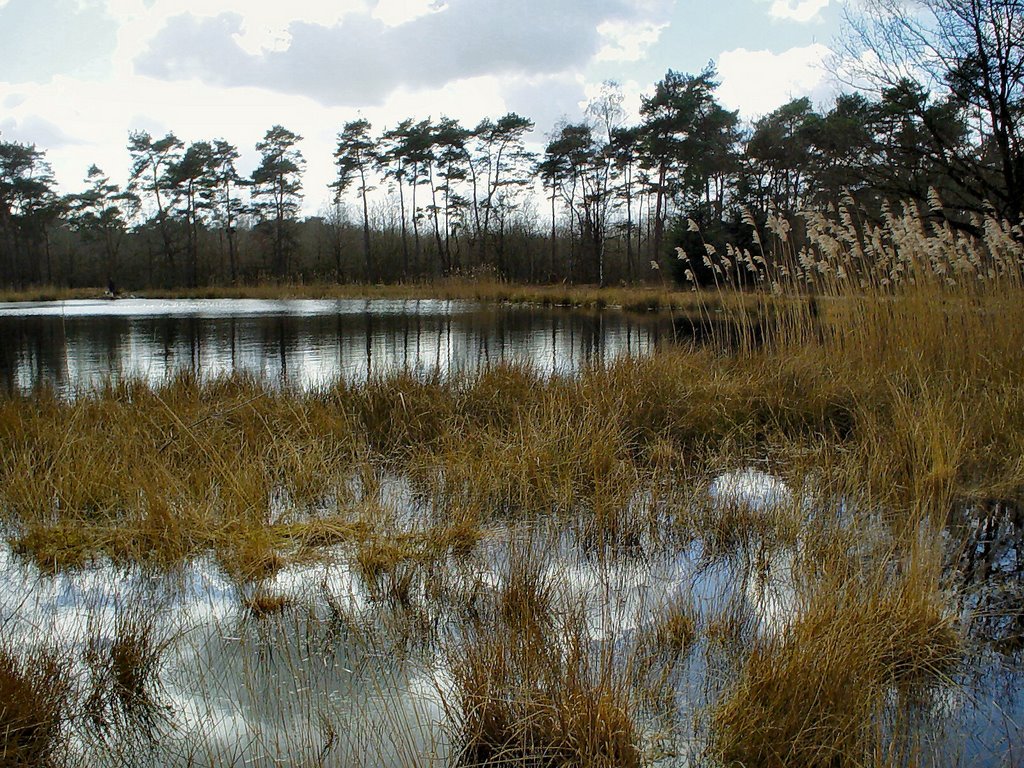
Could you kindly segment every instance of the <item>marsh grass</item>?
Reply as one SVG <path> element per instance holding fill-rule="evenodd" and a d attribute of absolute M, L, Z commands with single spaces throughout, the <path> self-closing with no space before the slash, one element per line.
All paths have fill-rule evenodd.
<path fill-rule="evenodd" d="M 891 727 L 901 708 L 924 699 L 937 686 L 950 685 L 961 658 L 961 637 L 944 602 L 931 552 L 917 551 L 896 562 L 872 563 L 861 572 L 850 573 L 845 564 L 834 573 L 819 573 L 792 623 L 779 632 L 761 636 L 742 664 L 738 678 L 714 707 L 711 722 L 713 752 L 724 765 L 765 766 L 875 765 L 882 754 L 894 759 Z"/>
<path fill-rule="evenodd" d="M 89 675 L 89 691 L 83 709 L 95 732 L 106 740 L 115 732 L 131 735 L 137 734 L 151 740 L 170 722 L 170 709 L 162 699 L 160 671 L 166 653 L 174 638 L 161 636 L 159 613 L 150 612 L 144 607 L 126 607 L 119 610 L 115 617 L 112 636 L 106 637 L 107 629 L 95 626 L 87 639 L 83 652 L 83 659 Z"/>
<path fill-rule="evenodd" d="M 184 374 L 155 388 L 129 381 L 65 400 L 46 390 L 0 399 L 0 516 L 13 550 L 51 572 L 101 562 L 170 566 L 210 554 L 252 604 L 240 607 L 264 645 L 303 608 L 260 586 L 292 565 L 344 563 L 368 598 L 373 653 L 390 658 L 422 647 L 441 651 L 453 682 L 439 691 L 456 762 L 466 765 L 641 765 L 644 758 L 639 698 L 675 700 L 673 668 L 698 657 L 707 668 L 702 738 L 711 760 L 730 766 L 858 766 L 915 761 L 916 746 L 899 714 L 953 681 L 965 652 L 942 555 L 952 522 L 966 509 L 1019 506 L 1024 492 L 1024 293 L 1019 232 L 1001 222 L 980 221 L 981 240 L 932 224 L 908 207 L 877 229 L 845 209 L 832 222 L 807 214 L 808 246 L 794 251 L 782 219 L 772 216 L 763 252 L 706 254 L 719 282 L 687 295 L 684 343 L 563 377 L 509 364 L 451 378 L 406 376 L 299 392 L 242 376 L 212 382 Z M 616 563 L 635 557 L 699 552 L 701 569 L 768 581 L 787 557 L 795 603 L 774 620 L 759 619 L 749 594 L 725 587 L 701 612 L 689 597 L 652 609 L 644 624 L 612 642 L 599 638 L 544 562 L 568 542 L 578 556 Z M 769 507 L 707 495 L 710 479 L 756 465 L 787 479 L 792 496 Z M 144 623 L 129 631 L 122 664 L 101 653 L 93 666 L 111 679 L 132 668 L 139 700 L 153 690 Z M 24 691 L 63 673 L 35 651 L 11 651 L 3 660 L 4 685 Z M 62 733 L 64 711 L 44 698 L 21 747 L 45 765 Z M 501 561 L 500 579 L 457 583 L 493 555 L 496 540 L 527 530 L 532 544 Z M 332 597 L 319 645 L 351 637 L 364 619 Z M 320 742 L 337 743 L 338 724 L 328 721 L 302 747 L 312 763 Z M 288 683 L 307 679 L 308 652 L 291 649 Z M 627 297 L 580 298 L 566 292 L 565 302 L 627 302 Z M 503 301 L 507 286 L 483 288 Z"/>
<path fill-rule="evenodd" d="M 651 635 L 651 646 L 658 652 L 663 653 L 673 658 L 683 657 L 690 651 L 697 637 L 697 621 L 689 600 L 678 600 L 669 604 L 660 612 Z"/>
<path fill-rule="evenodd" d="M 70 660 L 55 649 L 40 647 L 17 649 L 5 642 L 0 649 L 0 764 L 14 768 L 26 768 L 58 764 L 72 711 L 69 701 L 74 687 Z"/>
<path fill-rule="evenodd" d="M 291 605 L 293 601 L 288 595 L 274 593 L 262 588 L 257 588 L 253 593 L 243 598 L 242 603 L 252 617 L 258 619 L 270 617 L 281 612 Z"/>
<path fill-rule="evenodd" d="M 640 766 L 641 758 L 628 675 L 614 661 L 614 649 L 607 647 L 594 654 L 584 620 L 577 613 L 559 614 L 556 584 L 542 566 L 539 552 L 515 550 L 496 600 L 495 613 L 486 621 L 475 621 L 463 630 L 460 641 L 450 650 L 454 695 L 445 702 L 458 749 L 456 763 L 465 766 Z"/>

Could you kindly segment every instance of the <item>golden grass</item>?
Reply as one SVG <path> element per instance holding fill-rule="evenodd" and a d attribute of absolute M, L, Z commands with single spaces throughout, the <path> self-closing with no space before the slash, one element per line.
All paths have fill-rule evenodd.
<path fill-rule="evenodd" d="M 664 612 L 656 626 L 653 638 L 654 646 L 676 656 L 683 654 L 690 649 L 696 637 L 696 621 L 688 605 L 684 604 L 673 604 Z"/>
<path fill-rule="evenodd" d="M 462 633 L 463 639 L 450 650 L 455 695 L 446 702 L 458 749 L 457 764 L 464 766 L 583 766 L 635 768 L 642 763 L 627 676 L 615 666 L 608 651 L 593 655 L 581 616 L 558 616 L 554 611 L 554 583 L 542 572 L 542 554 L 532 549 L 515 551 L 492 616 L 470 624 Z"/>
<path fill-rule="evenodd" d="M 544 377 L 527 369 L 507 365 L 465 378 L 420 380 L 412 376 L 302 393 L 243 378 L 204 383 L 186 375 L 157 388 L 125 383 L 67 402 L 45 392 L 0 399 L 0 507 L 15 547 L 46 565 L 76 565 L 99 553 L 120 560 L 178 561 L 208 550 L 217 551 L 233 572 L 255 577 L 332 545 L 357 544 L 375 536 L 376 514 L 358 494 L 370 491 L 383 469 L 407 475 L 440 516 L 431 536 L 460 524 L 471 548 L 474 528 L 489 521 L 561 516 L 597 542 L 635 541 L 658 526 L 633 504 L 642 489 L 667 487 L 678 498 L 691 495 L 694 478 L 758 456 L 798 473 L 823 462 L 837 493 L 856 494 L 896 513 L 945 512 L 978 498 L 1019 499 L 1024 481 L 1024 393 L 1018 385 L 1024 370 L 1024 291 L 994 298 L 999 311 L 982 311 L 975 300 L 928 302 L 918 295 L 889 298 L 888 333 L 859 331 L 864 339 L 854 355 L 837 328 L 819 343 L 724 356 L 709 349 L 667 348 L 647 358 L 623 360 L 572 378 Z M 762 524 L 741 509 L 694 509 L 679 525 L 714 535 L 723 549 L 742 528 Z M 891 353 L 900 338 L 917 352 Z"/>
<path fill-rule="evenodd" d="M 257 589 L 250 595 L 243 598 L 242 603 L 252 617 L 262 619 L 280 613 L 293 602 L 287 595 L 276 594 L 263 589 Z"/>
<path fill-rule="evenodd" d="M 887 742 L 886 723 L 900 716 L 900 711 L 935 686 L 948 683 L 961 655 L 961 639 L 940 591 L 933 551 L 908 553 L 907 558 L 873 563 L 860 574 L 845 567 L 819 575 L 791 626 L 758 640 L 741 666 L 739 677 L 714 708 L 711 720 L 713 753 L 726 766 L 772 766 L 873 765 L 894 746 Z"/>
<path fill-rule="evenodd" d="M 37 302 L 103 298 L 106 288 L 96 287 L 69 288 L 61 286 L 40 286 L 24 289 L 12 289 L 0 290 L 0 302 Z"/>
<path fill-rule="evenodd" d="M 141 606 L 121 608 L 115 619 L 113 637 L 108 639 L 95 630 L 88 639 L 83 654 L 90 678 L 89 693 L 84 705 L 84 710 L 92 726 L 101 736 L 108 737 L 115 728 L 123 732 L 141 732 L 151 738 L 156 735 L 157 728 L 167 722 L 167 707 L 160 700 L 160 668 L 171 639 L 159 637 L 156 616 Z"/>

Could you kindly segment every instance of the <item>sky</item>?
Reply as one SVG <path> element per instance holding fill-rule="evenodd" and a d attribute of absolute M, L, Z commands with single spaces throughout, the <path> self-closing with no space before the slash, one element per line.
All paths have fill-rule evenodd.
<path fill-rule="evenodd" d="M 577 120 L 607 79 L 622 84 L 629 121 L 637 120 L 641 94 L 649 94 L 668 69 L 696 73 L 714 61 L 720 80 L 719 101 L 751 121 L 799 95 L 826 109 L 839 87 L 829 68 L 843 24 L 843 0 L 286 0 L 0 0 L 0 140 L 32 143 L 45 151 L 63 192 L 82 190 L 89 165 L 98 164 L 115 182 L 126 183 L 130 160 L 126 148 L 130 130 L 147 130 L 156 138 L 172 131 L 185 142 L 225 138 L 241 150 L 240 171 L 249 172 L 259 162 L 255 144 L 276 123 L 303 136 L 305 210 L 312 213 L 328 200 L 336 135 L 346 121 L 365 117 L 377 132 L 405 118 L 453 117 L 467 126 L 514 111 L 535 121 L 533 140 L 539 143 L 560 119 Z"/>

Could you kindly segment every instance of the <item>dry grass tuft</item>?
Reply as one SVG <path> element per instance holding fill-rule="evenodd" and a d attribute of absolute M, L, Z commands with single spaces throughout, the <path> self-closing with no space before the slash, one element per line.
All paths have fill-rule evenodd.
<path fill-rule="evenodd" d="M 242 603 L 252 617 L 260 620 L 282 612 L 294 602 L 289 596 L 275 593 L 259 588 L 250 595 L 243 598 Z"/>
<path fill-rule="evenodd" d="M 38 648 L 26 650 L 14 650 L 5 646 L 0 648 L 0 764 L 14 768 L 37 768 L 56 764 L 61 753 L 64 732 L 70 712 L 70 698 L 73 688 L 69 664 L 53 650 Z"/>
<path fill-rule="evenodd" d="M 601 662 L 591 659 L 582 638 L 571 630 L 561 633 L 507 635 L 499 631 L 485 630 L 472 636 L 454 663 L 456 698 L 454 715 L 460 746 L 458 764 L 465 766 L 596 766 L 633 768 L 641 763 L 636 727 L 631 713 L 629 691 Z"/>
<path fill-rule="evenodd" d="M 806 607 L 785 631 L 759 640 L 742 666 L 739 679 L 717 704 L 712 717 L 713 750 L 722 763 L 729 766 L 865 766 L 895 745 L 886 745 L 886 718 L 899 715 L 889 711 L 893 694 L 915 695 L 947 680 L 960 659 L 960 637 L 937 589 L 934 570 L 910 560 L 901 573 L 882 567 L 859 576 L 827 579 L 816 588 Z"/>
<path fill-rule="evenodd" d="M 682 658 L 689 652 L 697 638 L 697 623 L 690 602 L 676 601 L 671 603 L 662 611 L 655 624 L 652 635 L 653 647 L 660 652 L 675 658 Z"/>
<path fill-rule="evenodd" d="M 160 666 L 171 640 L 158 636 L 156 616 L 135 607 L 118 612 L 116 619 L 113 638 L 104 638 L 94 629 L 82 654 L 90 677 L 90 690 L 84 706 L 88 719 L 101 735 L 106 736 L 114 729 L 139 732 L 152 739 L 158 728 L 168 722 L 168 708 L 160 700 Z"/>
<path fill-rule="evenodd" d="M 496 597 L 494 614 L 475 621 L 463 631 L 463 639 L 450 652 L 455 694 L 445 703 L 456 732 L 459 766 L 484 766 L 639 766 L 641 760 L 629 686 L 625 671 L 615 668 L 609 651 L 593 652 L 582 617 L 555 614 L 555 585 L 545 573 L 539 553 L 530 548 L 513 550 L 506 577 Z"/>

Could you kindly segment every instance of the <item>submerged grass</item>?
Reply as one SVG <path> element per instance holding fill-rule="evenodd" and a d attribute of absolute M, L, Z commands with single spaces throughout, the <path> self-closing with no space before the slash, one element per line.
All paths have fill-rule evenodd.
<path fill-rule="evenodd" d="M 106 638 L 101 628 L 96 627 L 87 639 L 83 655 L 89 674 L 89 690 L 84 709 L 93 729 L 104 738 L 109 738 L 115 730 L 124 733 L 137 732 L 152 740 L 158 728 L 168 722 L 168 707 L 161 700 L 159 671 L 172 638 L 161 637 L 156 615 L 138 607 L 126 607 L 118 611 L 111 636 Z"/>

